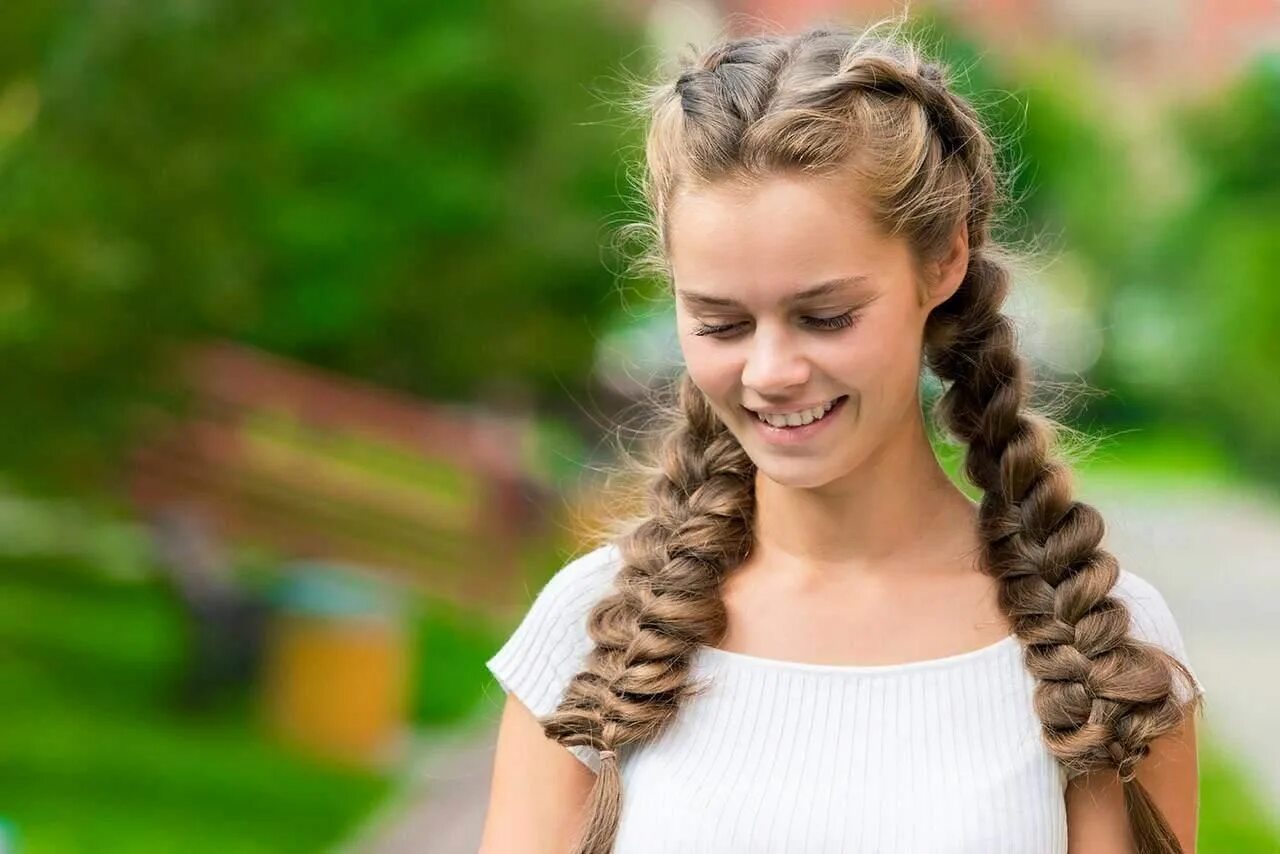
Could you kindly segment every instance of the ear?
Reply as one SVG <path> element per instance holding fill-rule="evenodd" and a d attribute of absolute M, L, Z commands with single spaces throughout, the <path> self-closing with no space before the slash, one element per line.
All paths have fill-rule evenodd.
<path fill-rule="evenodd" d="M 944 302 L 952 296 L 961 284 L 967 271 L 969 259 L 969 245 L 967 223 L 962 223 L 949 245 L 943 257 L 929 265 L 929 284 L 924 307 L 929 310 Z"/>

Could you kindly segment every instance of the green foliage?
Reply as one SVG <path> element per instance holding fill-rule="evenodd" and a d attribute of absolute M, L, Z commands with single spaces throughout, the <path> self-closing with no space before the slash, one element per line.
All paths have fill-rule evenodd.
<path fill-rule="evenodd" d="M 1084 489 L 1106 485 L 1145 489 L 1150 491 L 1194 485 L 1205 488 L 1244 487 L 1249 481 L 1232 455 L 1214 437 L 1190 428 L 1180 428 L 1175 430 L 1137 429 L 1112 436 L 1101 442 L 1076 466 Z"/>
<path fill-rule="evenodd" d="M 1280 268 L 1280 171 L 1272 154 L 1280 144 L 1280 53 L 1262 57 L 1231 89 L 1180 113 L 1172 123 L 1190 160 L 1194 188 L 1184 203 L 1169 212 L 1150 251 L 1139 256 L 1141 274 L 1117 294 L 1112 306 L 1112 324 L 1127 335 L 1106 366 L 1120 392 L 1139 407 L 1171 417 L 1208 424 L 1229 442 L 1237 456 L 1261 477 L 1280 480 L 1280 386 L 1274 375 L 1280 360 L 1280 291 L 1274 285 L 1274 271 Z"/>
<path fill-rule="evenodd" d="M 959 88 L 979 104 L 989 127 L 1004 143 L 1010 198 L 1018 205 L 1002 236 L 1010 240 L 1032 239 L 1047 262 L 1064 250 L 1084 275 L 1088 304 L 1097 306 L 1104 339 L 1102 355 L 1086 379 L 1109 396 L 1090 406 L 1090 418 L 1108 429 L 1141 425 L 1167 431 L 1173 425 L 1195 425 L 1192 432 L 1212 434 L 1258 477 L 1280 481 L 1280 385 L 1274 378 L 1280 359 L 1280 289 L 1274 288 L 1272 271 L 1280 268 L 1280 171 L 1273 153 L 1280 148 L 1280 53 L 1261 54 L 1237 81 L 1194 104 L 1161 109 L 1154 133 L 1119 112 L 1117 96 L 1081 55 L 1054 50 L 1013 68 L 980 50 L 945 16 L 919 25 L 957 73 Z"/>
<path fill-rule="evenodd" d="M 1100 272 L 1124 254 L 1133 235 L 1127 223 L 1135 214 L 1135 200 L 1125 165 L 1125 141 L 1112 125 L 1100 120 L 1100 105 L 1106 103 L 1083 56 L 1067 51 L 1045 52 L 1033 63 L 1014 64 L 975 43 L 958 23 L 940 12 L 918 20 L 911 31 L 951 69 L 953 87 L 975 105 L 997 146 L 1010 204 L 1000 237 L 1014 242 L 1049 240 L 1049 248 L 1070 244 L 1099 262 Z"/>
<path fill-rule="evenodd" d="M 609 271 L 601 256 L 606 221 L 623 207 L 617 151 L 626 137 L 601 106 L 597 90 L 638 43 L 620 16 L 584 0 L 276 5 L 235 0 L 216 4 L 30 4 L 8 11 L 0 42 L 0 380 L 12 402 L 0 426 L 0 466 L 32 485 L 94 485 L 110 474 L 142 402 L 171 403 L 163 385 L 173 343 L 204 335 L 225 336 L 436 399 L 464 399 L 483 392 L 487 383 L 513 382 L 549 394 L 580 386 L 591 362 L 593 324 L 611 309 Z"/>
<path fill-rule="evenodd" d="M 196 717 L 178 712 L 177 686 L 184 664 L 185 628 L 180 603 L 150 572 L 130 572 L 125 580 L 112 580 L 84 558 L 61 556 L 0 558 L 0 756 L 0 819 L 16 823 L 25 851 L 169 851 L 175 839 L 194 839 L 183 851 L 303 852 L 321 850 L 350 831 L 385 794 L 390 783 L 379 775 L 334 767 L 308 759 L 269 740 L 257 723 L 254 686 L 243 685 L 228 692 L 218 709 Z M 411 722 L 417 728 L 447 727 L 468 720 L 485 704 L 490 711 L 501 706 L 502 692 L 483 665 L 515 626 L 435 599 L 413 600 L 407 609 L 413 656 Z M 563 562 L 568 545 L 558 530 L 532 543 L 521 555 L 518 585 L 529 600 Z"/>

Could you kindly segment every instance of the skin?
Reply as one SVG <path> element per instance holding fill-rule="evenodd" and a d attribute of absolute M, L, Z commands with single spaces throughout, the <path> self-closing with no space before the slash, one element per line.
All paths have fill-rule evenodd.
<path fill-rule="evenodd" d="M 596 775 L 562 745 L 546 737 L 532 712 L 512 695 L 508 695 L 499 726 L 489 801 L 479 854 L 560 854 L 570 849 L 577 836 Z"/>
<path fill-rule="evenodd" d="M 1167 819 L 1185 854 L 1194 854 L 1196 847 L 1199 784 L 1196 727 L 1194 716 L 1188 716 L 1185 724 L 1177 730 L 1150 743 L 1150 755 L 1139 765 L 1137 777 Z M 1133 850 L 1124 805 L 1122 786 L 1115 774 L 1098 773 L 1079 777 L 1068 783 L 1066 794 L 1068 829 L 1068 854 L 1128 854 Z"/>
<path fill-rule="evenodd" d="M 918 394 L 924 324 L 930 310 L 956 291 L 968 262 L 967 240 L 961 232 L 945 258 L 919 270 L 905 242 L 884 238 L 844 183 L 780 175 L 754 187 L 719 185 L 684 194 L 673 205 L 670 248 L 681 349 L 691 377 L 758 467 L 755 545 L 747 562 L 730 574 L 724 589 L 730 625 L 722 647 L 754 655 L 823 663 L 887 664 L 941 656 L 986 646 L 1007 636 L 1010 629 L 997 608 L 995 582 L 979 571 L 975 505 L 948 478 L 929 446 Z M 783 447 L 766 442 L 752 408 L 794 409 L 844 395 L 849 399 L 812 441 Z M 815 300 L 789 304 L 788 297 L 818 283 L 855 277 L 861 282 Z M 815 328 L 815 321 L 851 313 L 854 325 L 836 329 Z M 733 307 L 708 307 L 705 296 L 736 301 Z"/>
<path fill-rule="evenodd" d="M 761 657 L 822 663 L 889 664 L 952 655 L 998 642 L 1011 631 L 997 604 L 995 582 L 979 570 L 975 505 L 947 478 L 929 444 L 918 393 L 924 327 L 929 312 L 956 291 L 968 266 L 968 236 L 961 229 L 942 258 L 918 263 L 905 243 L 878 230 L 847 183 L 831 178 L 778 174 L 752 185 L 719 184 L 688 189 L 673 201 L 668 229 L 679 338 L 688 373 L 758 467 L 755 543 L 750 558 L 727 577 L 723 592 L 730 625 L 720 647 Z M 573 755 L 545 737 L 527 709 L 510 697 L 500 725 L 493 788 L 481 852 L 560 850 L 574 838 L 594 777 Z M 1194 851 L 1197 779 L 1194 722 L 1154 743 L 1138 774 L 1189 853 Z M 1066 793 L 1070 853 L 1132 851 L 1120 784 L 1113 773 L 1073 779 Z M 787 447 L 767 443 L 750 408 L 790 410 L 848 394 L 842 410 L 811 441 Z M 851 279 L 829 294 L 799 302 L 789 298 L 819 283 Z M 855 323 L 838 329 L 819 328 L 814 319 L 838 318 L 850 311 Z"/>

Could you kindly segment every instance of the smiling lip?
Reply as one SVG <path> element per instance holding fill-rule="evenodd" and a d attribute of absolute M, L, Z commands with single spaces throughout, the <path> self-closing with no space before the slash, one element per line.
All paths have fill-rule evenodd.
<path fill-rule="evenodd" d="M 845 395 L 840 397 L 832 407 L 822 418 L 805 425 L 794 427 L 775 427 L 764 422 L 753 412 L 748 409 L 748 414 L 762 438 L 771 444 L 780 445 L 789 445 L 806 441 L 824 430 L 842 411 L 849 397 Z"/>

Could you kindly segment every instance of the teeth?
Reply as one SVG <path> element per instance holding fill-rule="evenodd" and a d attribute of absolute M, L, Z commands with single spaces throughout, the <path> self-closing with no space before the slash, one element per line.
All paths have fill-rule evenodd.
<path fill-rule="evenodd" d="M 837 400 L 833 399 L 822 405 L 806 410 L 793 413 L 777 414 L 755 413 L 761 421 L 776 427 L 792 427 L 806 425 L 822 418 L 834 405 Z"/>

